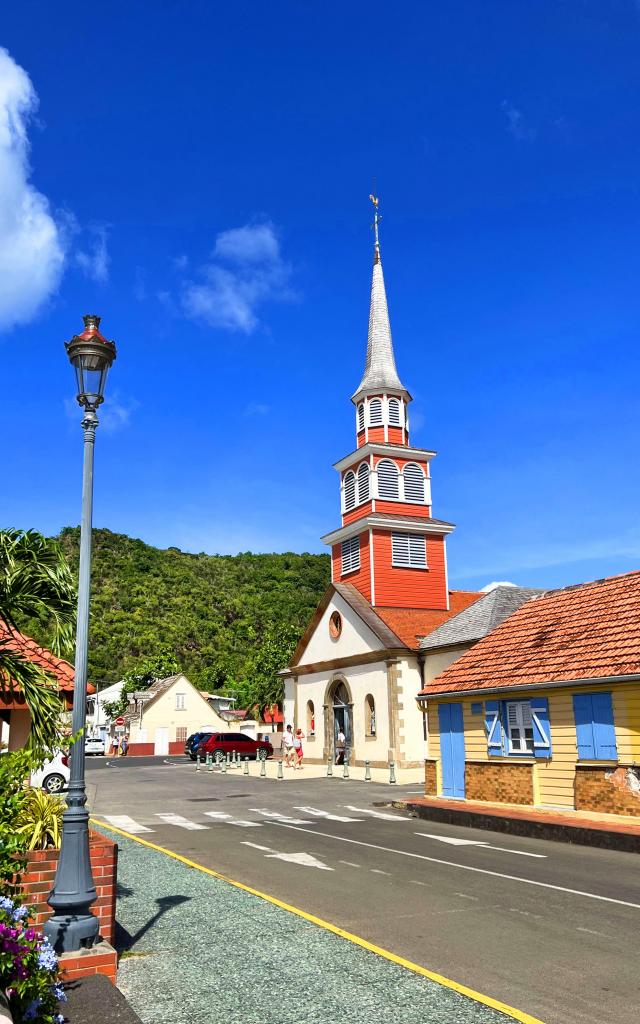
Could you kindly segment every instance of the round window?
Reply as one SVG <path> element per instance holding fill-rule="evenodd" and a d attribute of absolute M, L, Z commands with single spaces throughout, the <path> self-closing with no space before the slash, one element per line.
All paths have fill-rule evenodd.
<path fill-rule="evenodd" d="M 334 611 L 331 616 L 329 622 L 329 631 L 332 639 L 337 640 L 341 634 L 342 628 L 342 617 L 338 611 Z"/>

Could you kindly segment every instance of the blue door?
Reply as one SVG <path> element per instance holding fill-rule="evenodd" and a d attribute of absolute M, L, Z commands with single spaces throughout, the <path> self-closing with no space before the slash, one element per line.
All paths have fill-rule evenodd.
<path fill-rule="evenodd" d="M 462 704 L 457 703 L 438 705 L 442 774 L 442 796 L 453 798 L 465 798 L 465 781 L 464 777 L 465 755 Z"/>

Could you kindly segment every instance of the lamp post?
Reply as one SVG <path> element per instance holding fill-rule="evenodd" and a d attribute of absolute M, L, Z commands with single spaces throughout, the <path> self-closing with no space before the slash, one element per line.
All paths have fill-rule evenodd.
<path fill-rule="evenodd" d="M 116 356 L 115 342 L 105 340 L 99 330 L 100 318 L 93 315 L 83 316 L 85 330 L 64 345 L 77 377 L 77 401 L 84 411 L 82 422 L 84 437 L 83 483 L 74 686 L 72 720 L 72 732 L 75 736 L 84 729 L 86 718 L 87 672 L 93 491 L 93 469 L 95 434 L 98 423 L 96 409 L 102 403 L 107 374 Z M 86 802 L 84 762 L 84 737 L 71 745 L 70 764 L 70 779 L 67 798 L 67 809 L 64 813 L 61 850 L 53 889 L 48 901 L 55 914 L 44 925 L 44 933 L 59 954 L 94 945 L 100 924 L 89 908 L 97 897 L 91 870 Z"/>

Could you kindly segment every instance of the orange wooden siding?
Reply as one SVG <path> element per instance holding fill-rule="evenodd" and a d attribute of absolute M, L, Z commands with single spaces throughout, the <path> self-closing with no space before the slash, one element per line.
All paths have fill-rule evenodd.
<path fill-rule="evenodd" d="M 395 444 L 404 444 L 404 431 L 402 427 L 392 426 L 388 426 L 388 442 Z"/>
<path fill-rule="evenodd" d="M 407 515 L 427 518 L 430 517 L 430 506 L 416 503 L 407 503 L 395 501 L 383 501 L 377 498 L 375 501 L 375 513 L 394 514 L 401 516 Z"/>
<path fill-rule="evenodd" d="M 448 600 L 445 563 L 445 545 L 442 537 L 427 537 L 427 557 L 428 569 L 406 569 L 392 567 L 391 533 L 373 530 L 373 539 L 375 570 L 375 599 L 377 605 L 396 607 L 441 609 L 446 610 L 448 606 Z"/>
<path fill-rule="evenodd" d="M 374 455 L 374 466 L 382 460 L 391 459 L 398 467 L 401 471 L 407 463 L 415 463 L 419 464 L 425 473 L 425 476 L 428 476 L 428 464 L 425 460 L 424 456 L 407 457 L 396 455 L 394 452 L 393 456 L 387 455 Z"/>
<path fill-rule="evenodd" d="M 385 435 L 384 426 L 375 426 L 373 427 L 369 427 L 368 432 L 368 439 L 370 443 L 385 443 Z"/>
<path fill-rule="evenodd" d="M 366 438 L 365 429 L 357 432 L 357 446 L 358 448 L 365 444 Z"/>
<path fill-rule="evenodd" d="M 344 514 L 342 518 L 343 526 L 345 526 L 364 516 L 369 515 L 372 511 L 372 502 L 368 501 Z"/>
<path fill-rule="evenodd" d="M 360 544 L 360 569 L 343 575 L 341 571 L 341 544 L 332 545 L 332 556 L 333 578 L 334 582 L 347 582 L 355 586 L 370 602 L 371 598 L 371 580 L 369 534 L 365 532 L 359 536 Z"/>

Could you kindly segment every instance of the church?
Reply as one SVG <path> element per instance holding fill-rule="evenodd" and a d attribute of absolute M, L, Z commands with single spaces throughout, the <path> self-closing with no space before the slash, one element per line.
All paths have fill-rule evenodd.
<path fill-rule="evenodd" d="M 481 598 L 479 593 L 448 589 L 446 540 L 455 526 L 432 516 L 431 464 L 436 452 L 411 446 L 409 407 L 412 396 L 399 377 L 394 354 L 380 250 L 377 201 L 374 197 L 375 233 L 366 361 L 363 377 L 351 398 L 354 407 L 355 449 L 334 465 L 340 480 L 341 525 L 321 538 L 331 549 L 331 582 L 283 675 L 285 684 L 284 719 L 305 732 L 305 757 L 314 763 L 335 758 L 337 735 L 344 732 L 350 764 L 385 767 L 392 760 L 399 767 L 418 767 L 424 763 L 426 723 L 416 696 L 434 674 L 426 663 L 431 655 L 420 643 L 428 634 Z M 440 655 L 438 672 L 459 655 L 459 651 L 443 663 Z"/>

